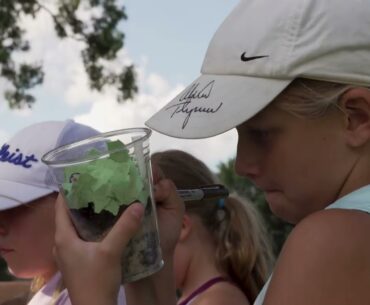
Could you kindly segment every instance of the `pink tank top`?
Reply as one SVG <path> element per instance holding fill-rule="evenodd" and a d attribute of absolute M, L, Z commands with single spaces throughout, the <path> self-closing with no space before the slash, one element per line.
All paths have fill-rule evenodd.
<path fill-rule="evenodd" d="M 209 280 L 203 284 L 194 291 L 185 299 L 179 303 L 177 304 L 180 305 L 189 305 L 198 295 L 202 293 L 209 288 L 215 284 L 219 282 L 229 281 L 227 279 L 221 276 L 218 277 L 215 277 Z"/>

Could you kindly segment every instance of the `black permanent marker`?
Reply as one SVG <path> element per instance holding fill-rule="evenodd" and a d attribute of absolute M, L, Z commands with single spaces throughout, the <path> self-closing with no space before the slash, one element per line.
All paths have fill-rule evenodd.
<path fill-rule="evenodd" d="M 181 198 L 185 201 L 205 200 L 210 199 L 224 198 L 228 197 L 229 193 L 228 189 L 222 185 L 218 184 L 216 184 L 212 185 L 200 186 L 199 188 L 183 189 L 178 189 L 177 191 Z"/>

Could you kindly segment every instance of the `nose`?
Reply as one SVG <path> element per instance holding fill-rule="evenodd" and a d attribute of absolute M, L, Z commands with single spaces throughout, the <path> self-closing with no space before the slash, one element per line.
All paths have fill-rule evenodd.
<path fill-rule="evenodd" d="M 253 180 L 255 178 L 260 175 L 261 169 L 261 157 L 262 157 L 261 153 L 255 145 L 243 137 L 239 136 L 238 139 L 236 160 L 235 161 L 235 170 L 238 175 L 249 178 Z"/>
<path fill-rule="evenodd" d="M 0 236 L 4 236 L 7 235 L 7 230 L 1 223 L 0 225 Z"/>

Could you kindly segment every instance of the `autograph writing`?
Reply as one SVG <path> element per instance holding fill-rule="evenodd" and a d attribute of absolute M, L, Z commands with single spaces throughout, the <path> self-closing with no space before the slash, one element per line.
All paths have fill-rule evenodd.
<path fill-rule="evenodd" d="M 184 93 L 180 98 L 179 101 L 195 99 L 203 99 L 201 98 L 207 99 L 211 95 L 212 91 L 215 81 L 214 80 L 210 82 L 203 88 L 201 89 L 197 88 L 199 87 L 199 83 L 196 83 L 194 84 L 186 91 Z"/>
<path fill-rule="evenodd" d="M 169 106 L 165 110 L 174 109 L 171 115 L 171 119 L 175 115 L 181 113 L 185 113 L 187 114 L 182 125 L 182 130 L 186 127 L 190 119 L 192 114 L 197 112 L 211 114 L 216 113 L 223 105 L 222 101 L 217 107 L 209 107 L 193 106 L 191 105 L 192 101 L 197 100 L 207 99 L 210 97 L 215 81 L 213 80 L 200 89 L 198 83 L 193 84 L 179 99 L 179 103 Z"/>

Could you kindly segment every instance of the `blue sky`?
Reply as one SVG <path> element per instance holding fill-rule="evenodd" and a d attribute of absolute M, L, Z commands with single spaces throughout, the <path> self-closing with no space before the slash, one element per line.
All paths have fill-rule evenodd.
<path fill-rule="evenodd" d="M 204 0 L 176 1 L 164 0 L 154 1 L 128 0 L 125 1 L 129 18 L 128 22 L 123 27 L 127 34 L 127 46 L 135 62 L 139 60 L 141 56 L 146 56 L 151 59 L 148 69 L 157 72 L 173 82 L 189 82 L 198 76 L 201 64 L 210 39 L 218 26 L 236 3 L 236 0 Z"/>
<path fill-rule="evenodd" d="M 19 111 L 9 110 L 2 96 L 6 83 L 0 79 L 0 143 L 4 141 L 18 130 L 32 123 L 48 120 L 62 120 L 73 117 L 76 121 L 88 124 L 102 131 L 133 127 L 144 126 L 144 121 L 199 75 L 201 66 L 209 41 L 218 26 L 236 4 L 238 0 L 193 0 L 181 1 L 159 0 L 155 1 L 128 0 L 124 2 L 128 18 L 121 26 L 126 36 L 125 47 L 114 65 L 134 63 L 137 68 L 140 93 L 133 101 L 120 105 L 115 102 L 115 93 L 109 90 L 99 93 L 90 91 L 79 57 L 80 44 L 70 40 L 60 41 L 55 37 L 50 18 L 47 14 L 42 14 L 35 20 L 23 20 L 24 27 L 28 29 L 28 36 L 33 48 L 31 52 L 19 59 L 42 62 L 46 74 L 44 84 L 34 91 L 37 101 L 33 108 Z M 151 141 L 152 151 L 174 148 L 183 149 L 194 154 L 215 169 L 218 163 L 234 156 L 236 139 L 235 130 L 207 140 L 176 140 L 154 132 Z"/>

